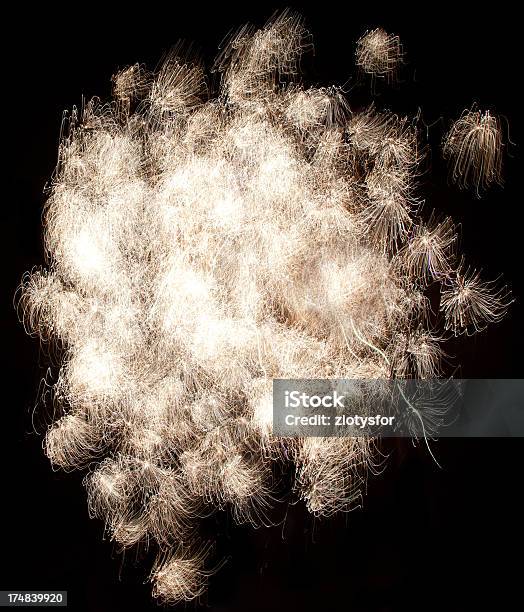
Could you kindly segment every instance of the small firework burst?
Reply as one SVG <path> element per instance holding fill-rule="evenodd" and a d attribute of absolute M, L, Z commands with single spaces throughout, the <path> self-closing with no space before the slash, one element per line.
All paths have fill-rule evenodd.
<path fill-rule="evenodd" d="M 356 49 L 356 64 L 366 73 L 371 75 L 375 78 L 385 78 L 389 80 L 393 80 L 403 58 L 403 51 L 399 36 L 389 34 L 381 28 L 377 28 L 364 34 L 357 42 Z"/>
<path fill-rule="evenodd" d="M 455 121 L 443 141 L 443 154 L 445 159 L 449 160 L 451 177 L 454 183 L 463 189 L 473 188 L 478 195 L 493 184 L 502 184 L 502 162 L 503 142 L 502 131 L 499 118 L 487 111 L 473 110 L 466 110 L 459 119 Z"/>
<path fill-rule="evenodd" d="M 469 267 L 462 261 L 454 275 L 449 278 L 442 292 L 441 307 L 445 316 L 445 327 L 457 335 L 464 333 L 471 335 L 483 330 L 490 323 L 500 322 L 512 301 L 511 295 L 507 288 L 497 286 L 497 281 L 483 281 L 479 272 Z"/>
<path fill-rule="evenodd" d="M 178 550 L 165 560 L 160 557 L 157 561 L 151 575 L 151 580 L 153 584 L 153 597 L 157 598 L 160 603 L 167 604 L 179 601 L 190 601 L 199 597 L 205 592 L 210 571 L 204 570 L 204 564 L 209 552 L 205 547 L 198 551 Z"/>

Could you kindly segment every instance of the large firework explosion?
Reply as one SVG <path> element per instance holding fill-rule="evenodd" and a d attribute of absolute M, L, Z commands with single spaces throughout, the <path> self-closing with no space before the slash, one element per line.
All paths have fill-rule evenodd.
<path fill-rule="evenodd" d="M 274 501 L 274 464 L 294 471 L 294 492 L 316 517 L 350 509 L 358 499 L 372 456 L 369 440 L 358 438 L 278 439 L 272 435 L 272 378 L 425 378 L 439 376 L 443 341 L 448 333 L 473 332 L 502 317 L 509 301 L 507 292 L 484 282 L 457 257 L 457 237 L 451 219 L 421 214 L 415 185 L 420 155 L 416 122 L 373 109 L 353 113 L 340 88 L 304 88 L 299 78 L 299 59 L 311 41 L 299 17 L 285 12 L 259 31 L 246 27 L 233 37 L 213 67 L 221 76 L 220 92 L 211 97 L 202 68 L 172 54 L 154 75 L 137 64 L 114 76 L 114 100 L 106 105 L 94 98 L 67 120 L 45 213 L 46 268 L 32 272 L 23 282 L 21 303 L 27 328 L 58 349 L 61 368 L 53 393 L 58 416 L 45 438 L 45 450 L 56 469 L 85 469 L 90 513 L 103 519 L 111 536 L 123 549 L 141 543 L 159 550 L 151 575 L 154 595 L 169 603 L 201 596 L 210 572 L 209 543 L 199 541 L 199 519 L 218 509 L 228 509 L 236 521 L 265 524 Z M 440 313 L 433 313 L 430 295 L 439 294 Z"/>

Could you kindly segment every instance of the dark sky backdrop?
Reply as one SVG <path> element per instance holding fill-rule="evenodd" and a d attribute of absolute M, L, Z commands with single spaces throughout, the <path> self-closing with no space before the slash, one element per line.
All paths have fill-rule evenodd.
<path fill-rule="evenodd" d="M 71 610 L 109 611 L 154 609 L 145 580 L 149 565 L 136 565 L 131 553 L 124 564 L 109 542 L 102 540 L 102 523 L 89 520 L 80 475 L 53 473 L 41 450 L 41 438 L 32 433 L 31 414 L 45 363 L 36 341 L 25 336 L 12 308 L 12 296 L 23 272 L 42 262 L 40 216 L 44 198 L 42 190 L 54 167 L 62 110 L 80 102 L 82 96 L 109 95 L 111 73 L 138 60 L 152 66 L 180 38 L 192 41 L 208 66 L 225 34 L 248 20 L 262 25 L 276 5 L 232 7 L 216 3 L 211 7 L 191 2 L 182 10 L 173 2 L 168 10 L 148 1 L 138 9 L 129 4 L 110 16 L 103 2 L 38 11 L 23 4 L 4 24 L 4 34 L 14 37 L 2 67 L 8 108 L 3 120 L 8 139 L 8 195 L 3 201 L 6 287 L 2 321 L 7 363 L 4 370 L 2 494 L 0 500 L 0 589 L 68 589 Z M 300 505 L 290 507 L 286 525 L 264 530 L 238 529 L 222 518 L 210 526 L 219 536 L 218 551 L 232 558 L 213 580 L 204 604 L 212 611 L 290 610 L 305 611 L 477 610 L 486 608 L 504 610 L 520 607 L 518 564 L 522 565 L 522 440 L 441 440 L 433 449 L 444 469 L 437 468 L 423 446 L 389 442 L 390 461 L 384 474 L 370 478 L 364 509 L 326 521 L 313 521 Z M 369 83 L 356 79 L 353 64 L 354 42 L 367 28 L 381 26 L 400 35 L 408 57 L 398 87 L 378 89 L 377 105 L 401 112 L 420 112 L 429 129 L 429 163 L 420 190 L 430 205 L 462 222 L 462 248 L 491 278 L 503 272 L 518 299 L 503 323 L 474 338 L 452 345 L 464 377 L 522 377 L 522 176 L 521 62 L 521 25 L 509 3 L 494 2 L 488 10 L 479 3 L 468 7 L 421 4 L 416 8 L 362 2 L 349 9 L 318 1 L 314 8 L 300 8 L 315 39 L 315 56 L 304 61 L 309 81 L 323 85 L 344 83 L 354 108 L 370 100 Z M 474 101 L 508 118 L 512 145 L 505 156 L 505 189 L 495 188 L 480 200 L 449 187 L 438 147 L 444 128 Z"/>

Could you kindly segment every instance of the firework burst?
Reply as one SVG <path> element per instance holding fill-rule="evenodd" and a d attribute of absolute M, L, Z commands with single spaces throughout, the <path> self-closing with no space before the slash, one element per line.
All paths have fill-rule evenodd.
<path fill-rule="evenodd" d="M 202 68 L 172 54 L 155 75 L 136 64 L 114 76 L 114 101 L 105 105 L 94 99 L 67 119 L 45 215 L 46 269 L 34 271 L 23 280 L 21 306 L 27 330 L 61 347 L 61 366 L 54 393 L 61 414 L 46 435 L 45 450 L 55 468 L 88 470 L 85 481 L 91 515 L 104 519 L 108 533 L 122 549 L 141 543 L 158 548 L 159 556 L 151 575 L 155 596 L 166 602 L 192 599 L 203 594 L 209 574 L 207 543 L 199 543 L 198 520 L 216 509 L 228 509 L 236 521 L 267 525 L 274 500 L 273 465 L 278 462 L 295 471 L 295 493 L 317 517 L 350 508 L 358 501 L 371 457 L 370 442 L 359 438 L 280 440 L 271 434 L 271 382 L 273 378 L 350 378 L 429 377 L 438 375 L 444 326 L 456 333 L 500 319 L 507 306 L 506 296 L 457 267 L 455 230 L 450 220 L 422 222 L 415 193 L 417 165 L 421 156 L 415 122 L 373 109 L 353 114 L 339 88 L 304 88 L 297 79 L 300 55 L 312 42 L 299 17 L 286 12 L 260 30 L 241 29 L 214 64 L 222 79 L 218 96 L 210 97 Z M 376 31 L 360 40 L 360 64 L 379 74 L 388 73 L 399 60 L 399 40 Z M 443 283 L 442 317 L 432 317 L 426 292 L 429 283 Z"/>

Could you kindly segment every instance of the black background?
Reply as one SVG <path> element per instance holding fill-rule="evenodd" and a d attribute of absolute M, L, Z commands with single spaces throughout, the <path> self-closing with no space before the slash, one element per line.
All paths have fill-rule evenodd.
<path fill-rule="evenodd" d="M 261 26 L 277 7 L 273 5 L 236 7 L 190 3 L 183 8 L 145 3 L 137 9 L 130 4 L 110 14 L 104 3 L 74 5 L 40 12 L 22 5 L 6 19 L 3 35 L 13 37 L 2 68 L 6 87 L 3 148 L 8 157 L 7 192 L 2 206 L 5 286 L 3 328 L 5 365 L 3 369 L 2 460 L 0 589 L 68 589 L 70 609 L 105 611 L 156 609 L 146 579 L 148 570 L 128 554 L 123 561 L 103 535 L 102 523 L 89 520 L 80 475 L 53 473 L 41 449 L 41 438 L 32 432 L 32 414 L 45 362 L 36 340 L 25 336 L 12 307 L 13 294 L 23 272 L 43 262 L 40 225 L 44 186 L 54 168 L 62 110 L 94 95 L 109 96 L 111 73 L 138 60 L 154 68 L 163 53 L 181 38 L 192 42 L 208 66 L 225 34 L 248 20 Z M 424 447 L 402 441 L 384 448 L 391 454 L 385 473 L 370 478 L 363 509 L 328 520 L 312 520 L 300 504 L 289 507 L 285 524 L 268 529 L 237 528 L 224 519 L 217 522 L 218 552 L 230 557 L 227 564 L 213 579 L 203 605 L 214 611 L 283 610 L 505 610 L 521 607 L 522 527 L 522 441 L 505 439 L 441 440 L 432 447 L 443 467 L 439 470 Z M 381 6 L 371 2 L 345 7 L 319 1 L 314 7 L 299 7 L 315 40 L 315 55 L 304 62 L 309 81 L 320 84 L 344 84 L 354 108 L 371 99 L 369 81 L 357 78 L 353 64 L 354 42 L 367 28 L 381 26 L 400 35 L 408 57 L 398 86 L 377 88 L 377 105 L 400 112 L 421 113 L 428 130 L 430 149 L 420 191 L 429 206 L 451 215 L 462 224 L 462 247 L 473 263 L 483 268 L 487 278 L 503 272 L 517 299 L 505 321 L 480 335 L 451 346 L 465 378 L 501 378 L 522 377 L 522 236 L 521 103 L 522 37 L 518 20 L 508 3 L 494 3 L 489 10 L 478 5 Z M 494 188 L 480 200 L 449 185 L 439 153 L 439 141 L 450 120 L 475 101 L 507 118 L 512 142 L 505 155 L 505 189 Z"/>

